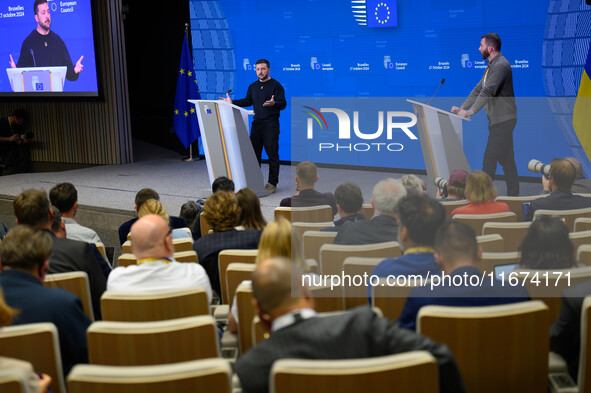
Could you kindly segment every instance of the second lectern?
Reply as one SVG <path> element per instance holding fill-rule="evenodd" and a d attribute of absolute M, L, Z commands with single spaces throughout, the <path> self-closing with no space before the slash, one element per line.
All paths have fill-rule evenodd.
<path fill-rule="evenodd" d="M 266 196 L 264 179 L 249 138 L 248 113 L 245 109 L 221 100 L 188 100 L 195 106 L 203 144 L 210 184 L 217 178 L 221 176 L 226 176 L 234 181 L 236 190 L 247 187 L 252 189 L 259 196 Z"/>

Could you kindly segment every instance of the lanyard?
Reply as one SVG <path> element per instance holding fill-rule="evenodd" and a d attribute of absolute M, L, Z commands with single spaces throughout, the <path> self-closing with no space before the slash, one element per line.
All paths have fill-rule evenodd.
<path fill-rule="evenodd" d="M 406 250 L 405 250 L 403 255 L 405 255 L 413 253 L 434 253 L 435 251 L 433 248 L 429 247 L 413 247 Z"/>

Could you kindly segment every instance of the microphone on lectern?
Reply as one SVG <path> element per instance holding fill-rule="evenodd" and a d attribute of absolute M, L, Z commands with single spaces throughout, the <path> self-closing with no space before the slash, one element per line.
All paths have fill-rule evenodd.
<path fill-rule="evenodd" d="M 445 78 L 442 78 L 439 85 L 437 89 L 431 98 L 428 100 L 427 105 L 428 105 L 438 92 L 441 87 L 444 83 L 445 82 Z"/>

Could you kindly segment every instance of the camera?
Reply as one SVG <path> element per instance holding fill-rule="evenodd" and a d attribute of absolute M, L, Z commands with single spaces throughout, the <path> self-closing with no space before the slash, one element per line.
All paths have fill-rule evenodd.
<path fill-rule="evenodd" d="M 528 170 L 531 172 L 536 173 L 540 173 L 549 176 L 550 172 L 550 164 L 545 164 L 538 160 L 534 159 L 533 159 L 529 161 L 528 166 Z"/>
<path fill-rule="evenodd" d="M 437 177 L 434 178 L 434 182 L 435 186 L 436 186 L 442 190 L 446 188 L 448 183 L 448 180 L 442 177 L 437 176 Z"/>

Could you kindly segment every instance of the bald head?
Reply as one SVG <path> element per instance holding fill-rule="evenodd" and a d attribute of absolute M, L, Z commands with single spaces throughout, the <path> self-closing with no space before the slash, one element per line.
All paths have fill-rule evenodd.
<path fill-rule="evenodd" d="M 292 274 L 298 276 L 294 278 L 294 283 L 301 282 L 301 273 L 295 269 L 292 269 L 292 264 L 290 260 L 285 258 L 271 258 L 263 261 L 258 265 L 252 277 L 252 282 L 253 294 L 261 311 L 275 318 L 289 311 L 293 307 L 297 305 L 304 294 L 300 286 L 294 287 L 294 291 L 298 291 L 292 294 Z"/>
<path fill-rule="evenodd" d="M 169 258 L 173 256 L 174 251 L 172 243 L 172 239 L 171 230 L 167 222 L 160 216 L 153 214 L 149 214 L 139 219 L 132 225 L 130 233 L 131 233 L 132 252 L 138 259 L 151 258 Z"/>

